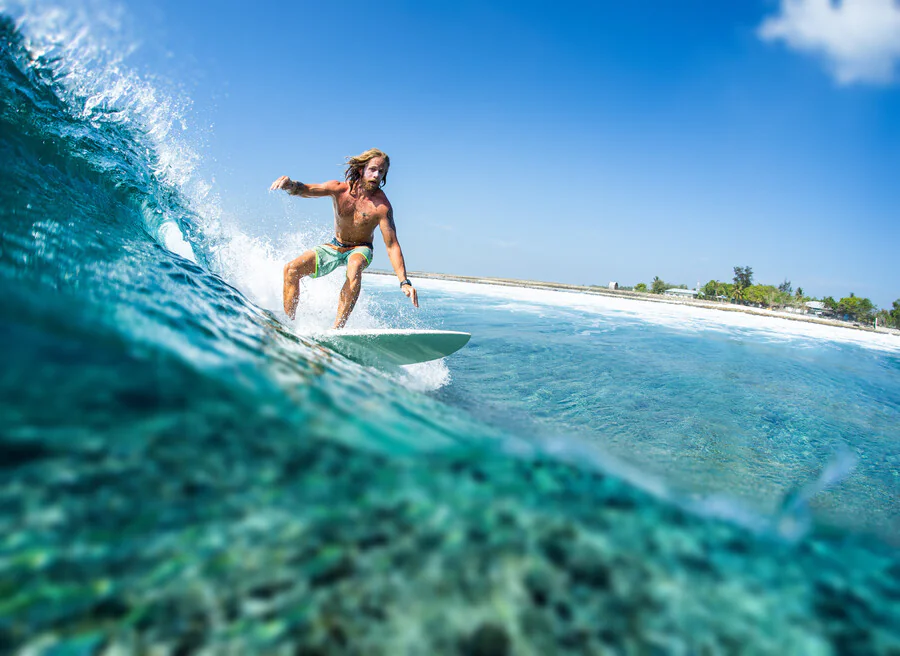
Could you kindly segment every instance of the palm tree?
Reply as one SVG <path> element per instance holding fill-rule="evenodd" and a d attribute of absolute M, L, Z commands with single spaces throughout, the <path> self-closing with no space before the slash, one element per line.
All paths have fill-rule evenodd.
<path fill-rule="evenodd" d="M 717 280 L 716 283 L 715 291 L 718 301 L 718 297 L 724 294 L 725 290 L 725 283 Z"/>
<path fill-rule="evenodd" d="M 802 288 L 798 287 L 795 292 L 795 299 L 793 305 L 797 308 L 803 309 L 804 303 L 804 296 Z"/>

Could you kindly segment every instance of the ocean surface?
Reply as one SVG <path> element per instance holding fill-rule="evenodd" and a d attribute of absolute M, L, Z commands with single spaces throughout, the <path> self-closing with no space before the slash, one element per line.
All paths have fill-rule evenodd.
<path fill-rule="evenodd" d="M 341 276 L 304 282 L 296 323 L 279 311 L 283 262 L 325 237 L 321 226 L 260 240 L 227 223 L 197 171 L 197 156 L 182 128 L 186 109 L 119 64 L 114 53 L 92 41 L 90 14 L 67 22 L 64 13 L 4 7 L 0 30 L 0 652 L 80 654 L 113 653 L 473 653 L 897 653 L 900 621 L 900 338 L 796 322 L 594 295 L 417 279 L 422 308 L 414 311 L 392 277 L 367 273 L 361 299 L 348 327 L 440 328 L 472 332 L 470 345 L 443 361 L 384 371 L 360 367 L 316 344 L 311 335 L 332 323 Z M 388 266 L 381 248 L 374 266 Z"/>
<path fill-rule="evenodd" d="M 768 317 L 583 294 L 422 279 L 419 283 L 424 309 L 416 324 L 473 332 L 471 345 L 447 361 L 447 384 L 425 369 L 422 380 L 440 380 L 441 386 L 429 395 L 486 423 L 565 452 L 571 446 L 606 468 L 614 467 L 640 484 L 666 488 L 679 499 L 758 515 L 760 520 L 776 518 L 788 498 L 824 473 L 833 479 L 808 504 L 818 520 L 900 539 L 900 338 Z M 397 298 L 393 276 L 369 277 L 366 284 L 383 316 L 404 312 L 404 297 Z"/>

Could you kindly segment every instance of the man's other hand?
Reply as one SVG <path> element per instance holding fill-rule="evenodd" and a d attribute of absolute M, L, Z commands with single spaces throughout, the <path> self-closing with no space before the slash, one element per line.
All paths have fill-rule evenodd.
<path fill-rule="evenodd" d="M 417 292 L 415 288 L 411 285 L 404 285 L 400 288 L 406 296 L 410 298 L 414 306 L 414 307 L 418 308 Z"/>

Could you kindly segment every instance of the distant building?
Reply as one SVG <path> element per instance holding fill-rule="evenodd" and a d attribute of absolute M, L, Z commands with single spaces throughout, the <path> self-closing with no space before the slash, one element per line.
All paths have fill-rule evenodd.
<path fill-rule="evenodd" d="M 808 314 L 813 314 L 817 316 L 829 315 L 833 313 L 823 302 L 817 301 L 808 301 L 804 304 Z"/>
<path fill-rule="evenodd" d="M 609 291 L 610 290 L 618 290 L 619 286 L 617 282 L 610 282 L 608 286 Z"/>
<path fill-rule="evenodd" d="M 696 298 L 698 295 L 698 290 L 692 289 L 672 288 L 665 290 L 664 294 L 668 296 L 672 296 L 684 298 Z"/>

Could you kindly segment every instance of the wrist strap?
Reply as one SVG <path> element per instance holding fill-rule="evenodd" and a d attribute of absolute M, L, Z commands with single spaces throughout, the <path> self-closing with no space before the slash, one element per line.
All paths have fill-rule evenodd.
<path fill-rule="evenodd" d="M 412 286 L 412 284 L 408 278 L 399 283 L 401 288 L 406 285 L 408 285 Z"/>

